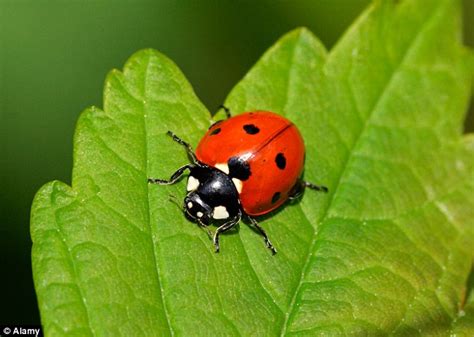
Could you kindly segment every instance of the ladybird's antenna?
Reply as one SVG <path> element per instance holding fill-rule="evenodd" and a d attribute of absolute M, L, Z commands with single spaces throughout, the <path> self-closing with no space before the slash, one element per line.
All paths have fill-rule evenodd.
<path fill-rule="evenodd" d="M 189 214 L 185 206 L 181 204 L 177 197 L 175 195 L 169 194 L 169 201 L 173 203 L 179 207 L 184 213 L 189 215 Z M 202 219 L 196 218 L 198 219 L 195 219 L 199 227 L 201 227 L 207 234 L 210 239 L 212 239 L 213 235 L 212 233 L 207 227 L 201 220 Z"/>
<path fill-rule="evenodd" d="M 183 207 L 176 196 L 171 194 L 169 196 L 169 201 L 173 203 L 178 206 L 182 211 L 183 209 Z"/>
<path fill-rule="evenodd" d="M 212 233 L 202 221 L 201 221 L 198 217 L 197 222 L 200 228 L 201 227 L 204 231 L 206 231 L 207 234 L 210 240 L 211 239 L 213 238 L 213 234 Z"/>

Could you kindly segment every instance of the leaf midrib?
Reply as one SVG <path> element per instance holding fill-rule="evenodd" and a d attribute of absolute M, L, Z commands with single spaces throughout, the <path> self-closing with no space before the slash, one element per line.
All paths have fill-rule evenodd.
<path fill-rule="evenodd" d="M 147 210 L 147 222 L 149 226 L 150 242 L 152 247 L 154 268 L 160 292 L 160 296 L 164 314 L 168 327 L 169 334 L 174 337 L 174 332 L 171 325 L 169 313 L 165 299 L 160 267 L 158 263 L 158 256 L 155 245 L 155 241 L 153 237 L 153 228 L 151 220 L 152 218 L 150 203 L 150 186 L 147 182 L 147 198 L 146 204 Z M 143 91 L 143 95 L 145 99 L 143 103 L 143 112 L 142 114 L 144 142 L 145 149 L 144 150 L 144 164 L 146 177 L 144 177 L 144 183 L 147 181 L 149 169 L 148 164 L 148 125 L 147 120 L 149 115 L 147 109 L 149 100 L 146 99 L 147 91 L 147 86 L 149 73 L 149 69 L 151 61 L 151 57 L 149 54 L 145 71 Z"/>
<path fill-rule="evenodd" d="M 346 157 L 334 188 L 334 193 L 332 193 L 331 198 L 327 205 L 319 222 L 320 225 L 313 234 L 313 238 L 296 288 L 293 294 L 292 299 L 288 308 L 289 309 L 285 315 L 285 319 L 280 334 L 282 337 L 287 334 L 289 320 L 294 311 L 296 299 L 304 282 L 304 279 L 308 271 L 315 246 L 318 240 L 318 236 L 325 222 L 328 218 L 329 211 L 339 190 L 340 184 L 347 171 L 348 165 L 353 156 L 354 150 L 358 146 L 366 131 L 375 112 L 382 99 L 398 73 L 401 67 L 405 63 L 410 51 L 419 39 L 422 32 L 424 32 L 431 22 L 438 14 L 445 4 L 443 2 L 443 6 L 439 5 L 437 9 L 433 11 L 433 13 L 420 27 L 418 31 L 410 42 L 399 62 L 394 69 L 388 80 L 380 92 L 371 109 L 357 137 L 350 148 Z M 327 64 L 334 52 L 330 52 L 326 61 Z M 333 51 L 337 49 L 337 45 L 331 50 Z M 303 212 L 306 217 L 306 213 L 302 207 Z"/>

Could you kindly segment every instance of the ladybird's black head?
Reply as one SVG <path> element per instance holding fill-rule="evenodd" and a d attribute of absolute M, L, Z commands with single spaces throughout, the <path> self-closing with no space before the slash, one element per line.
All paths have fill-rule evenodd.
<path fill-rule="evenodd" d="M 184 208 L 186 216 L 191 220 L 196 222 L 199 221 L 205 225 L 209 225 L 211 221 L 213 211 L 211 207 L 200 197 L 198 193 L 194 192 L 190 192 L 184 199 Z"/>
<path fill-rule="evenodd" d="M 239 195 L 233 182 L 227 174 L 215 168 L 210 167 L 201 163 L 201 165 L 191 168 L 188 179 L 187 188 L 188 193 L 184 200 L 184 210 L 186 215 L 190 220 L 207 225 L 214 221 L 226 221 L 240 214 L 240 208 Z"/>

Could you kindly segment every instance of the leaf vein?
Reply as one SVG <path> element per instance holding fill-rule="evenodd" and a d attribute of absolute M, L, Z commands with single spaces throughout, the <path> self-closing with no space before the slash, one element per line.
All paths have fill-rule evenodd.
<path fill-rule="evenodd" d="M 61 239 L 61 240 L 65 247 L 68 254 L 69 260 L 70 260 L 75 279 L 75 285 L 79 293 L 82 305 L 86 314 L 87 324 L 89 328 L 90 334 L 94 335 L 93 329 L 91 323 L 90 315 L 88 307 L 86 304 L 85 294 L 83 292 L 80 280 L 76 266 L 74 258 L 73 258 L 71 250 L 67 242 L 66 237 L 59 226 L 56 226 L 58 233 Z M 56 220 L 58 217 L 58 212 L 62 207 L 55 210 L 54 215 L 55 213 Z M 56 225 L 61 222 L 57 220 L 55 222 Z"/>

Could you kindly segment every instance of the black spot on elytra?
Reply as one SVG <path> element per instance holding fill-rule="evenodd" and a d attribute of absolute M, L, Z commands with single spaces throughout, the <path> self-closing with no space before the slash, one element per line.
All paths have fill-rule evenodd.
<path fill-rule="evenodd" d="M 229 174 L 230 177 L 239 179 L 243 181 L 247 180 L 250 176 L 251 175 L 250 166 L 246 161 L 239 157 L 235 156 L 236 157 L 232 157 L 228 160 Z"/>
<path fill-rule="evenodd" d="M 216 135 L 220 133 L 221 129 L 222 128 L 217 128 L 213 130 L 210 134 L 211 135 Z"/>
<path fill-rule="evenodd" d="M 209 126 L 208 130 L 215 126 L 216 125 L 220 124 L 223 120 L 219 120 L 213 123 L 213 124 Z"/>
<path fill-rule="evenodd" d="M 275 156 L 275 161 L 278 168 L 282 170 L 285 169 L 286 165 L 286 159 L 283 153 L 278 153 L 276 157 Z"/>
<path fill-rule="evenodd" d="M 261 130 L 258 127 L 253 124 L 247 124 L 243 126 L 243 128 L 247 134 L 251 134 L 252 135 L 256 134 Z"/>
<path fill-rule="evenodd" d="M 280 198 L 281 194 L 280 192 L 276 192 L 272 197 L 271 203 L 273 204 L 277 202 Z"/>

